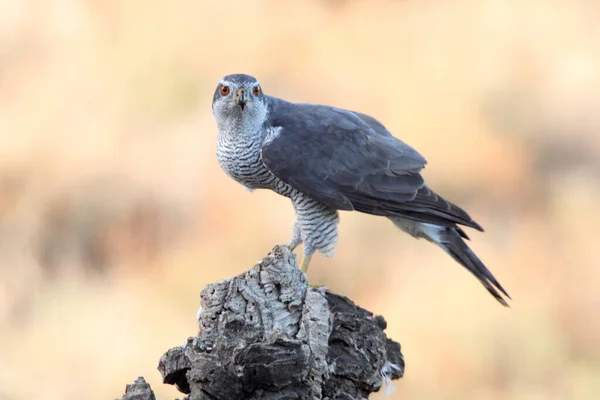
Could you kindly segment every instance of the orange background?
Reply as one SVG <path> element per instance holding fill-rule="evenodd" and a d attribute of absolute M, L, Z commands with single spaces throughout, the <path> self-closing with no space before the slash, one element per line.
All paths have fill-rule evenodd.
<path fill-rule="evenodd" d="M 269 192 L 248 193 L 220 171 L 215 155 L 216 128 L 211 112 L 212 93 L 223 74 L 242 72 L 258 76 L 266 93 L 296 101 L 330 104 L 370 113 L 429 160 L 424 176 L 436 191 L 465 208 L 486 230 L 485 234 L 471 232 L 472 246 L 513 297 L 511 310 L 499 306 L 480 284 L 441 250 L 402 234 L 388 220 L 355 213 L 342 213 L 338 254 L 334 259 L 313 258 L 309 278 L 353 299 L 362 306 L 386 317 L 389 336 L 401 342 L 408 367 L 389 399 L 594 399 L 600 392 L 600 257 L 598 252 L 600 213 L 600 4 L 583 0 L 509 1 L 501 0 L 347 1 L 55 0 L 0 0 L 0 399 L 108 399 L 121 396 L 127 383 L 143 374 L 162 400 L 179 396 L 173 387 L 162 385 L 156 366 L 162 353 L 195 333 L 199 291 L 208 283 L 240 273 L 289 237 L 294 214 L 288 200 Z"/>

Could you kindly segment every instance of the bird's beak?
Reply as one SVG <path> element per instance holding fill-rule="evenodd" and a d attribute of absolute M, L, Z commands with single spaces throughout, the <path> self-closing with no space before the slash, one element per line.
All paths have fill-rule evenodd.
<path fill-rule="evenodd" d="M 242 110 L 243 110 L 246 105 L 248 101 L 248 98 L 245 89 L 242 88 L 237 91 L 235 99 L 236 104 L 240 106 Z"/>

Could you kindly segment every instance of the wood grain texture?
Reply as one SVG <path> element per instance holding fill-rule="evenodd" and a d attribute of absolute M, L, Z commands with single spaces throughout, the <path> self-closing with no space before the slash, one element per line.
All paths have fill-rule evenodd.
<path fill-rule="evenodd" d="M 251 269 L 238 276 L 209 285 L 201 292 L 201 309 L 198 314 L 199 332 L 184 345 L 172 348 L 163 355 L 158 368 L 166 384 L 173 384 L 191 400 L 240 399 L 349 399 L 367 399 L 370 393 L 380 390 L 385 380 L 400 379 L 404 370 L 404 362 L 399 344 L 387 338 L 384 332 L 386 325 L 385 319 L 357 306 L 348 298 L 308 286 L 306 276 L 298 269 L 294 255 L 286 246 L 276 246 L 270 254 Z"/>

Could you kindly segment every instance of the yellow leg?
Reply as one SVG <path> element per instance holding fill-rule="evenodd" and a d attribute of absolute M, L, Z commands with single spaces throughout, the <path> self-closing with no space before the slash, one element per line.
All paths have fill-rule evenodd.
<path fill-rule="evenodd" d="M 302 263 L 301 268 L 300 268 L 302 272 L 306 273 L 312 257 L 312 255 L 308 255 L 306 256 L 305 256 Z"/>
<path fill-rule="evenodd" d="M 310 256 L 305 256 L 302 263 L 300 268 L 302 272 L 306 273 L 312 257 L 312 255 L 308 255 Z M 325 286 L 313 283 L 308 283 L 308 287 L 309 286 L 316 289 L 322 288 Z"/>

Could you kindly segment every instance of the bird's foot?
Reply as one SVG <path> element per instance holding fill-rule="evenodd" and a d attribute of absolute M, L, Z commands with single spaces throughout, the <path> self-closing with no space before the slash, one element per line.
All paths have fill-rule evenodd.
<path fill-rule="evenodd" d="M 308 286 L 319 291 L 327 291 L 327 289 L 325 285 L 315 284 L 317 283 L 308 283 Z"/>
<path fill-rule="evenodd" d="M 293 251 L 297 248 L 298 244 L 290 243 L 289 243 L 285 245 L 289 249 L 292 251 Z"/>
<path fill-rule="evenodd" d="M 302 263 L 300 268 L 302 272 L 306 274 L 307 272 L 308 266 L 310 263 L 312 256 L 313 255 L 308 255 L 310 256 L 305 256 Z M 315 283 L 310 283 L 309 281 L 308 286 L 314 289 L 316 289 L 320 291 L 325 291 L 328 289 L 323 285 Z"/>

